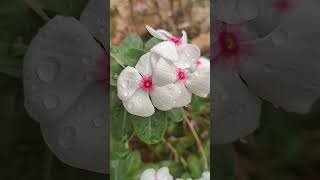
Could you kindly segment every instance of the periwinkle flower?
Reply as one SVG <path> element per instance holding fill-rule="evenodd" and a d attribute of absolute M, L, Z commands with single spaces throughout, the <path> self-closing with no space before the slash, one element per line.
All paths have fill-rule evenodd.
<path fill-rule="evenodd" d="M 108 43 L 106 39 L 108 29 L 107 24 L 107 1 L 103 0 L 91 0 L 81 16 L 79 21 L 72 17 L 66 17 L 58 15 L 49 21 L 39 32 L 32 41 L 24 58 L 23 75 L 23 79 L 25 99 L 25 107 L 30 116 L 37 121 L 39 121 L 43 136 L 49 147 L 58 158 L 68 164 L 80 168 L 101 173 L 108 173 L 108 165 L 107 114 L 106 110 L 108 102 L 107 97 L 107 93 L 104 87 L 107 79 L 106 52 Z"/>
<path fill-rule="evenodd" d="M 213 143 L 227 143 L 248 135 L 259 127 L 260 107 L 261 103 L 260 98 L 270 102 L 276 106 L 280 107 L 289 112 L 293 112 L 304 114 L 309 112 L 313 104 L 320 96 L 320 52 L 317 45 L 319 41 L 320 23 L 318 20 L 320 16 L 320 5 L 317 1 L 311 0 L 304 1 L 292 0 L 277 0 L 271 1 L 263 0 L 249 3 L 247 7 L 256 7 L 258 10 L 255 16 L 249 16 L 254 18 L 247 19 L 243 18 L 239 20 L 238 16 L 234 16 L 233 11 L 235 6 L 231 4 L 238 4 L 250 2 L 238 0 L 218 1 L 228 11 L 220 12 L 214 12 L 213 22 L 221 21 L 223 27 L 233 26 L 241 34 L 241 38 L 234 32 L 227 36 L 216 31 L 214 39 L 214 47 L 213 80 L 214 97 L 212 106 L 214 118 L 213 131 Z M 223 45 L 224 51 L 229 53 L 228 56 L 223 55 L 219 43 Z M 218 40 L 222 38 L 225 43 L 222 43 Z"/>
<path fill-rule="evenodd" d="M 169 171 L 168 167 L 163 167 L 158 170 L 152 169 L 146 169 L 142 174 L 140 178 L 140 180 L 173 180 L 173 178 Z"/>
<path fill-rule="evenodd" d="M 164 30 L 155 30 L 147 25 L 148 31 L 154 36 L 165 41 L 156 44 L 149 52 L 141 56 L 135 67 L 127 67 L 121 72 L 117 81 L 117 88 L 118 96 L 123 102 L 125 109 L 130 113 L 138 116 L 147 117 L 153 115 L 155 111 L 154 107 L 162 111 L 166 111 L 176 107 L 182 107 L 188 105 L 191 101 L 192 93 L 205 98 L 210 93 L 210 62 L 206 58 L 200 57 L 200 51 L 198 47 L 194 45 L 188 44 L 186 39 L 187 35 L 185 31 L 181 39 L 174 37 L 168 32 Z M 178 59 L 174 59 L 175 55 Z"/>

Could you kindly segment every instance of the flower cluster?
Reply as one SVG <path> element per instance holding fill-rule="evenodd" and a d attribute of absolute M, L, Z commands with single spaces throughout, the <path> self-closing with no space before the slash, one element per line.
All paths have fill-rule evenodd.
<path fill-rule="evenodd" d="M 173 180 L 173 176 L 170 173 L 168 167 L 163 167 L 158 170 L 152 169 L 146 169 L 142 174 L 140 178 L 140 180 Z M 210 172 L 208 171 L 202 173 L 202 177 L 201 177 L 198 179 L 195 180 L 210 180 Z M 176 178 L 176 180 L 184 180 L 181 178 Z M 185 180 L 191 180 L 193 179 L 189 178 Z"/>
<path fill-rule="evenodd" d="M 188 105 L 191 101 L 192 93 L 199 96 L 204 97 L 208 96 L 210 89 L 210 62 L 205 58 L 200 56 L 200 49 L 195 45 L 187 43 L 187 35 L 185 31 L 182 32 L 183 36 L 180 38 L 175 37 L 168 32 L 162 29 L 156 30 L 148 26 L 145 26 L 151 35 L 164 41 L 157 44 L 148 52 L 142 56 L 140 58 L 135 67 L 126 67 L 120 74 L 117 81 L 117 87 L 118 97 L 123 101 L 123 105 L 129 113 L 139 116 L 146 117 L 153 115 L 155 111 L 155 107 L 159 110 L 166 111 L 176 107 L 182 107 Z"/>
<path fill-rule="evenodd" d="M 213 51 L 213 100 L 212 111 L 214 115 L 213 138 L 215 143 L 227 143 L 248 135 L 259 127 L 261 98 L 289 112 L 308 113 L 312 107 L 313 103 L 320 97 L 320 52 L 318 47 L 320 27 L 319 17 L 320 17 L 319 4 L 313 0 L 300 1 L 296 0 L 262 0 L 258 1 L 252 0 L 214 0 L 212 3 L 213 15 L 211 19 L 214 24 Z"/>

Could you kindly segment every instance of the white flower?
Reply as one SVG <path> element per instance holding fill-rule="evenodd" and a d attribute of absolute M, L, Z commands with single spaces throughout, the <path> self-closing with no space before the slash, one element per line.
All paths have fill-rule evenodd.
<path fill-rule="evenodd" d="M 175 107 L 176 100 L 180 93 L 181 93 L 178 87 L 174 84 L 172 84 L 175 80 L 169 81 L 165 78 L 162 78 L 162 74 L 166 75 L 166 69 L 173 69 L 168 64 L 164 66 L 161 62 L 161 59 L 155 59 L 150 52 L 142 56 L 136 65 L 135 68 L 131 67 L 126 67 L 120 74 L 117 82 L 117 86 L 118 96 L 123 102 L 124 106 L 129 113 L 139 116 L 148 117 L 152 115 L 155 111 L 154 106 L 158 109 L 164 111 L 170 110 L 171 108 Z M 164 70 L 158 73 L 156 70 L 154 73 L 153 69 L 158 69 L 164 68 Z M 158 61 L 155 63 L 151 66 L 151 61 Z"/>
<path fill-rule="evenodd" d="M 176 75 L 177 79 L 175 83 L 178 86 L 182 93 L 180 95 L 177 99 L 176 107 L 180 107 L 185 106 L 191 102 L 192 93 L 198 96 L 203 97 L 207 97 L 210 92 L 210 61 L 203 57 L 201 57 L 194 63 L 193 68 L 189 69 L 185 69 L 177 68 L 176 71 Z"/>
<path fill-rule="evenodd" d="M 161 168 L 157 171 L 154 169 L 146 169 L 141 176 L 140 180 L 173 180 L 173 178 L 171 174 L 170 176 L 169 169 L 167 167 L 163 167 Z"/>
<path fill-rule="evenodd" d="M 198 180 L 210 180 L 210 172 L 208 171 L 206 171 L 202 173 L 202 177 Z"/>
<path fill-rule="evenodd" d="M 166 31 L 161 29 L 157 30 L 154 29 L 148 26 L 146 26 L 146 27 L 150 34 L 159 39 L 164 40 L 164 41 L 159 43 L 150 50 L 151 52 L 156 54 L 165 59 L 168 60 L 172 61 L 177 67 L 185 69 L 186 68 L 190 68 L 192 64 L 194 64 L 196 61 L 200 56 L 200 52 L 199 48 L 195 45 L 187 43 L 187 33 L 184 31 L 182 31 L 183 36 L 180 38 L 174 37 L 173 35 Z"/>
<path fill-rule="evenodd" d="M 210 90 L 210 62 L 207 58 L 200 57 L 200 51 L 198 47 L 194 45 L 187 44 L 187 35 L 185 31 L 182 32 L 183 34 L 182 38 L 180 39 L 173 36 L 168 32 L 164 30 L 155 30 L 148 26 L 146 26 L 149 32 L 155 37 L 161 39 L 165 41 L 158 44 L 151 49 L 151 51 L 158 60 L 154 61 L 153 62 L 152 66 L 154 73 L 158 75 L 162 82 L 174 82 L 180 90 L 181 92 L 178 98 L 177 98 L 175 106 L 180 107 L 185 106 L 191 102 L 192 93 L 201 97 L 205 97 L 209 94 Z M 154 65 L 158 66 L 155 69 Z M 165 74 L 162 72 L 166 72 Z"/>

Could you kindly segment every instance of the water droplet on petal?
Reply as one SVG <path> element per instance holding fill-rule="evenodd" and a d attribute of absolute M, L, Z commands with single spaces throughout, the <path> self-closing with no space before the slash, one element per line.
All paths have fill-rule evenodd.
<path fill-rule="evenodd" d="M 134 107 L 134 103 L 133 102 L 129 102 L 128 105 L 128 109 L 132 109 Z"/>
<path fill-rule="evenodd" d="M 279 46 L 284 44 L 287 43 L 288 39 L 288 33 L 284 31 L 280 30 L 278 31 L 277 31 L 273 33 L 271 38 L 274 45 Z"/>
<path fill-rule="evenodd" d="M 127 87 L 129 83 L 128 82 L 127 80 L 124 80 L 121 84 L 122 87 L 125 88 Z"/>
<path fill-rule="evenodd" d="M 90 63 L 90 59 L 86 57 L 84 57 L 83 56 L 82 61 L 84 64 L 89 64 Z"/>
<path fill-rule="evenodd" d="M 144 100 L 141 98 L 139 98 L 139 102 L 142 102 Z"/>
<path fill-rule="evenodd" d="M 73 146 L 76 133 L 76 132 L 75 128 L 71 127 L 66 127 L 64 128 L 63 128 L 61 133 L 58 138 L 58 142 L 61 147 L 65 149 L 69 149 Z"/>
<path fill-rule="evenodd" d="M 53 95 L 49 95 L 47 96 L 43 99 L 43 103 L 46 108 L 49 109 L 53 109 L 57 107 L 59 102 L 59 98 L 57 96 Z"/>
<path fill-rule="evenodd" d="M 103 120 L 106 120 L 102 117 L 98 117 L 94 119 L 93 122 L 94 127 L 99 128 L 103 126 L 105 121 Z"/>
<path fill-rule="evenodd" d="M 42 62 L 38 67 L 36 73 L 37 71 L 38 78 L 42 81 L 48 83 L 54 80 L 58 71 L 58 64 L 53 62 Z"/>
<path fill-rule="evenodd" d="M 269 73 L 272 71 L 272 67 L 268 64 L 266 64 L 265 66 L 264 64 L 263 70 L 264 72 Z"/>
<path fill-rule="evenodd" d="M 124 92 L 123 94 L 126 98 L 128 96 L 128 92 Z"/>
<path fill-rule="evenodd" d="M 196 70 L 195 75 L 197 78 L 200 74 L 200 72 L 198 71 L 197 72 Z"/>

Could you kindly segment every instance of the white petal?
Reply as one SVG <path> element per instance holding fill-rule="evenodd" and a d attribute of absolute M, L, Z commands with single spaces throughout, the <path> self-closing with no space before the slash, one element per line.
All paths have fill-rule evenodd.
<path fill-rule="evenodd" d="M 298 33 L 299 29 L 298 26 L 295 30 L 291 29 L 287 38 L 280 38 L 284 32 L 279 33 L 273 41 L 279 45 L 275 46 L 271 42 L 267 41 L 261 45 L 257 45 L 251 59 L 245 62 L 241 70 L 241 75 L 247 83 L 252 92 L 277 106 L 279 106 L 290 112 L 307 113 L 311 110 L 313 104 L 320 96 L 320 52 L 318 48 L 319 36 L 311 32 L 302 34 Z M 310 29 L 310 31 L 319 32 L 320 28 L 317 29 Z M 279 43 L 285 43 L 282 45 Z"/>
<path fill-rule="evenodd" d="M 186 31 L 182 31 L 183 36 L 181 38 L 182 44 L 187 44 L 188 42 L 188 37 Z"/>
<path fill-rule="evenodd" d="M 168 167 L 163 167 L 158 170 L 156 176 L 157 174 L 157 179 L 162 180 L 173 180 L 173 177 L 170 175 Z"/>
<path fill-rule="evenodd" d="M 166 40 L 170 38 L 171 37 L 173 36 L 168 32 L 164 30 L 161 29 L 157 30 L 156 30 L 151 27 L 147 25 L 146 24 L 146 28 L 151 35 L 157 38 L 162 40 Z"/>
<path fill-rule="evenodd" d="M 181 68 L 190 68 L 196 61 L 200 56 L 200 50 L 196 45 L 190 44 L 185 44 L 178 47 L 179 63 L 185 67 L 178 67 Z"/>
<path fill-rule="evenodd" d="M 108 166 L 109 162 L 108 158 L 108 144 L 107 133 L 108 125 L 107 121 L 108 113 L 105 105 L 109 102 L 107 98 L 107 93 L 103 87 L 99 83 L 95 83 L 86 88 L 71 108 L 63 116 L 56 120 L 55 124 L 48 125 L 47 123 L 41 123 L 41 128 L 43 136 L 50 149 L 62 162 L 75 167 L 95 172 L 107 174 L 109 170 Z"/>
<path fill-rule="evenodd" d="M 177 87 L 179 88 L 181 92 L 178 98 L 177 98 L 175 106 L 178 107 L 182 107 L 187 105 L 191 103 L 192 97 L 192 93 L 187 89 L 183 83 L 176 83 Z"/>
<path fill-rule="evenodd" d="M 209 59 L 208 59 L 205 57 L 201 57 L 195 62 L 197 63 L 194 63 L 191 69 L 192 71 L 193 72 L 197 70 L 202 71 L 210 71 L 210 63 Z"/>
<path fill-rule="evenodd" d="M 214 63 L 213 70 L 213 92 L 211 107 L 211 111 L 214 116 L 213 119 L 212 142 L 215 144 L 222 144 L 229 143 L 246 136 L 253 132 L 253 131 L 259 127 L 260 108 L 261 104 L 260 100 L 249 92 L 248 88 L 245 86 L 237 74 L 229 71 L 230 70 L 223 69 L 215 64 Z"/>
<path fill-rule="evenodd" d="M 117 88 L 118 96 L 121 100 L 126 101 L 134 94 L 139 87 L 139 84 L 142 79 L 141 75 L 139 73 L 135 68 L 131 67 L 126 67 L 120 74 L 117 81 Z"/>
<path fill-rule="evenodd" d="M 106 49 L 109 42 L 108 39 L 108 35 L 109 27 L 107 19 L 108 17 L 107 9 L 107 5 L 108 1 L 104 0 L 90 0 L 87 6 L 84 10 L 80 17 L 80 20 L 89 30 L 104 46 Z"/>
<path fill-rule="evenodd" d="M 220 21 L 227 22 L 225 23 L 231 24 L 235 24 L 242 23 L 243 21 L 240 16 L 236 13 L 237 0 L 213 0 L 213 2 L 211 2 L 213 15 L 215 17 Z"/>
<path fill-rule="evenodd" d="M 138 89 L 131 97 L 128 101 L 125 101 L 123 102 L 124 106 L 128 112 L 134 115 L 145 117 L 148 117 L 152 115 L 155 111 L 153 106 L 149 97 L 149 94 L 141 89 Z"/>
<path fill-rule="evenodd" d="M 26 53 L 23 63 L 23 73 L 24 93 L 26 100 L 25 107 L 31 117 L 36 120 L 49 123 L 53 123 L 67 111 L 73 104 L 85 87 L 97 80 L 96 74 L 98 69 L 95 65 L 103 59 L 103 51 L 88 31 L 80 22 L 73 18 L 68 17 L 56 16 L 47 23 L 32 40 Z"/>
<path fill-rule="evenodd" d="M 156 54 L 163 58 L 173 61 L 178 61 L 179 59 L 178 53 L 176 47 L 176 46 L 173 42 L 169 41 L 163 41 L 165 42 L 161 42 L 156 45 L 150 50 L 151 52 Z"/>
<path fill-rule="evenodd" d="M 257 0 L 238 0 L 237 9 L 237 11 L 240 17 L 244 20 L 248 21 L 254 19 L 258 16 L 258 4 Z"/>
<path fill-rule="evenodd" d="M 172 63 L 162 58 L 153 58 L 152 61 L 152 70 L 153 74 L 152 75 L 152 79 L 155 85 L 158 86 L 163 86 L 169 84 L 170 84 L 176 81 L 176 69 L 174 65 L 172 65 Z"/>
<path fill-rule="evenodd" d="M 210 172 L 208 171 L 206 171 L 202 173 L 202 177 L 206 180 L 210 180 Z"/>
<path fill-rule="evenodd" d="M 147 53 L 140 57 L 140 58 L 135 67 L 142 76 L 151 75 L 152 75 L 151 60 L 151 53 L 149 52 Z"/>
<path fill-rule="evenodd" d="M 181 91 L 180 90 L 175 84 L 168 84 L 168 85 L 160 87 L 155 87 L 154 91 L 150 94 L 152 101 L 153 105 L 158 109 L 164 111 L 166 111 L 174 107 L 177 101 L 176 101 L 179 96 Z"/>
<path fill-rule="evenodd" d="M 142 174 L 140 180 L 154 180 L 156 176 L 156 172 L 155 169 L 146 169 Z"/>
<path fill-rule="evenodd" d="M 186 82 L 186 86 L 190 91 L 198 96 L 203 97 L 207 97 L 210 92 L 210 68 L 209 70 L 205 69 L 206 70 L 201 69 L 197 69 L 196 71 L 191 74 L 189 78 L 191 78 Z"/>

